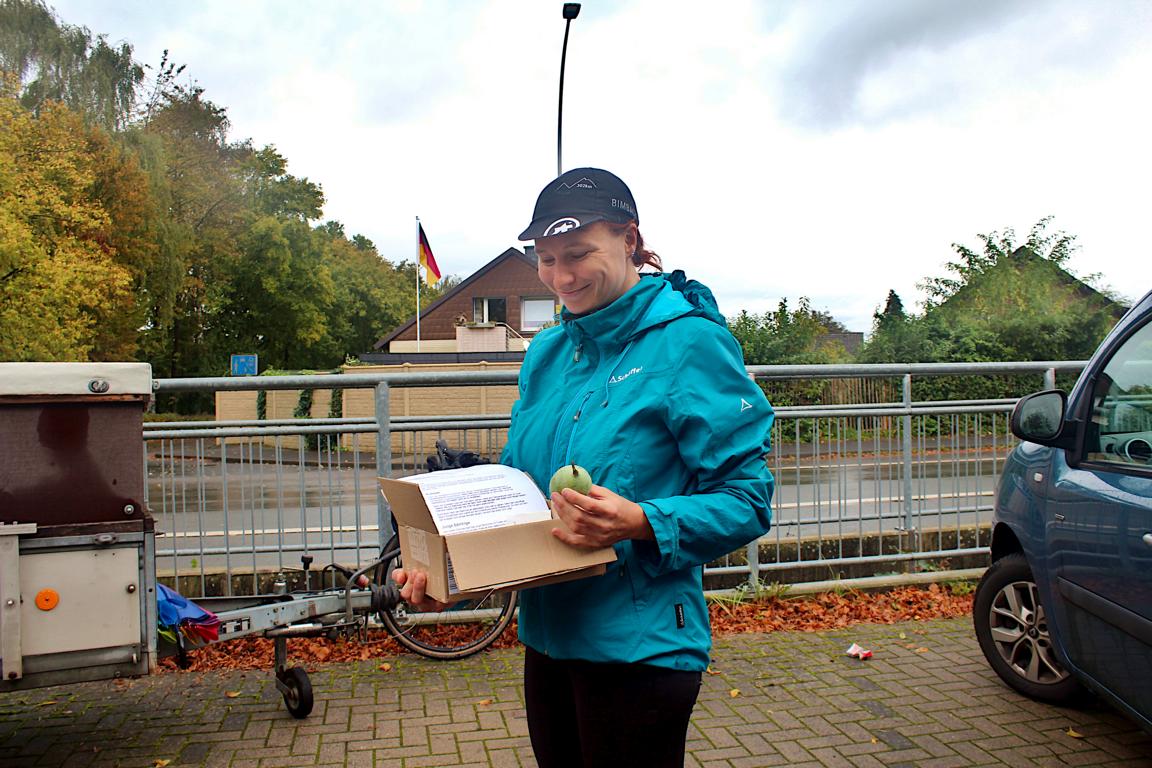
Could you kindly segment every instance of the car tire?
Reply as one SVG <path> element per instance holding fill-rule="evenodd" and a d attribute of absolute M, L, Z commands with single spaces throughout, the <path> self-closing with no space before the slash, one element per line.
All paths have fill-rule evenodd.
<path fill-rule="evenodd" d="M 973 607 L 973 621 L 978 642 L 985 657 L 998 676 L 1012 688 L 1030 698 L 1050 703 L 1066 705 L 1076 703 L 1083 697 L 1084 689 L 1063 664 L 1049 634 L 1045 611 L 1030 567 L 1023 553 L 1013 553 L 998 560 L 987 570 L 977 586 Z"/>

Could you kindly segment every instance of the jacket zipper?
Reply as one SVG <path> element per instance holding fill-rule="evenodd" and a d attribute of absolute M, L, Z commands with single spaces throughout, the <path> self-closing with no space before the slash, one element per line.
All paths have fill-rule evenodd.
<path fill-rule="evenodd" d="M 573 425 L 570 434 L 567 449 L 565 453 L 565 464 L 573 463 L 572 454 L 572 449 L 574 442 L 578 423 L 584 407 L 592 393 L 586 392 L 577 409 L 573 417 Z"/>
<path fill-rule="evenodd" d="M 570 456 L 575 434 L 576 427 L 585 404 L 592 393 L 586 390 L 585 393 L 574 396 L 564 410 L 558 423 L 551 456 L 551 465 L 553 470 L 557 469 L 564 464 L 569 462 Z M 573 411 L 575 405 L 575 410 L 571 418 L 574 423 L 571 429 L 566 449 L 561 453 L 563 431 L 560 427 L 564 420 L 568 418 L 567 414 Z M 582 386 L 586 389 L 591 379 L 587 382 Z"/>

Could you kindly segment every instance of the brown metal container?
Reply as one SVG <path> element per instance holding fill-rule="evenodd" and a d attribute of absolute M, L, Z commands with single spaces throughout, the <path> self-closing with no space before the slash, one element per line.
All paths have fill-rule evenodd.
<path fill-rule="evenodd" d="M 42 526 L 140 520 L 145 516 L 144 485 L 142 419 L 151 391 L 150 366 L 136 364 L 0 363 L 0 523 L 33 523 Z"/>

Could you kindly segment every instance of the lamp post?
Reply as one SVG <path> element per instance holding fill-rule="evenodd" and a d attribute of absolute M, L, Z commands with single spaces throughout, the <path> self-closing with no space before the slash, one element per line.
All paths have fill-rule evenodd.
<path fill-rule="evenodd" d="M 560 69 L 559 88 L 558 122 L 557 137 L 557 176 L 563 174 L 561 157 L 562 122 L 564 75 L 567 43 L 571 21 L 577 17 L 581 8 L 580 3 L 564 3 L 562 11 L 563 17 L 566 21 Z"/>

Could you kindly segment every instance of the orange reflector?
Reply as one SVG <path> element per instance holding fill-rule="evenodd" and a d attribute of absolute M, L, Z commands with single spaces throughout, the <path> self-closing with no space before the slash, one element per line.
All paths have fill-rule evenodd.
<path fill-rule="evenodd" d="M 46 588 L 38 592 L 35 598 L 36 605 L 40 610 L 47 611 L 54 609 L 59 604 L 59 595 L 54 589 Z"/>

